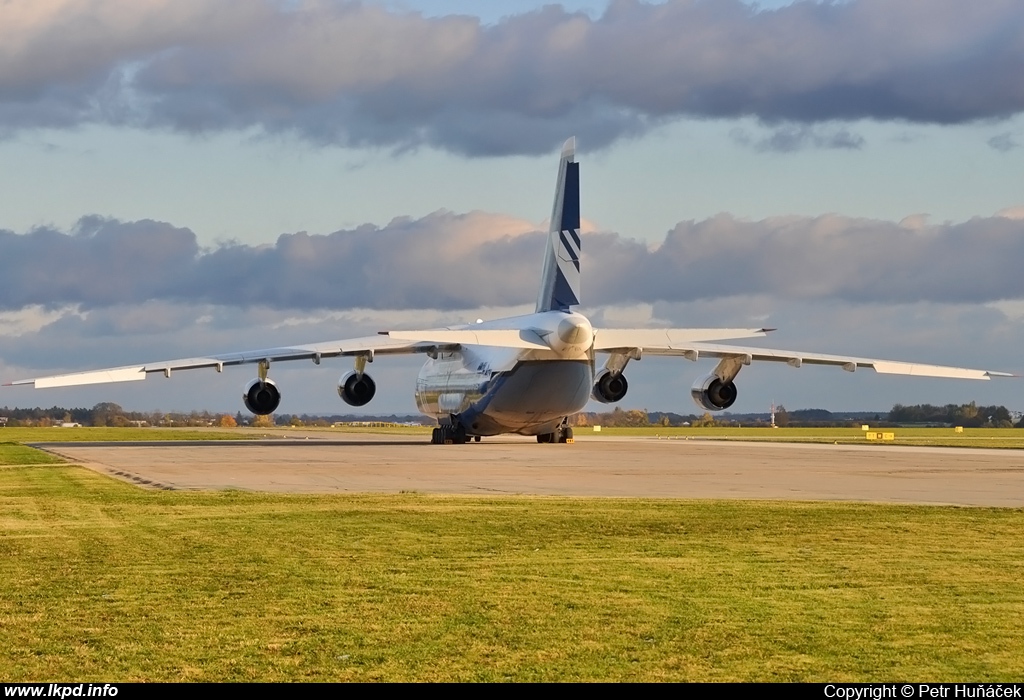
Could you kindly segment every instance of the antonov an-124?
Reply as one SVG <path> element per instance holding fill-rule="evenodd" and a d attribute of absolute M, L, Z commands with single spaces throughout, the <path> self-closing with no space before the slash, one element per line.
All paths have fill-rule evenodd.
<path fill-rule="evenodd" d="M 694 383 L 690 394 L 699 407 L 713 412 L 730 408 L 737 398 L 735 379 L 742 368 L 756 361 L 782 362 L 798 368 L 804 365 L 836 365 L 849 372 L 867 366 L 879 373 L 983 380 L 1012 374 L 1000 372 L 724 344 L 719 341 L 765 336 L 769 328 L 728 328 L 650 329 L 594 328 L 585 316 L 572 309 L 581 302 L 579 165 L 575 158 L 575 139 L 568 139 L 561 152 L 553 208 L 535 312 L 527 315 L 446 328 L 384 332 L 375 336 L 159 362 L 17 381 L 10 384 L 46 388 L 141 380 L 154 373 L 169 377 L 178 370 L 213 369 L 219 372 L 229 365 L 256 364 L 258 375 L 243 388 L 243 403 L 253 414 L 270 415 L 280 405 L 281 393 L 267 373 L 274 362 L 305 360 L 318 364 L 324 359 L 345 355 L 354 359 L 354 368 L 340 378 L 336 391 L 351 406 L 364 406 L 374 398 L 375 386 L 366 365 L 382 355 L 419 354 L 427 358 L 416 380 L 415 397 L 419 411 L 438 420 L 431 439 L 434 444 L 461 443 L 504 433 L 532 434 L 541 443 L 565 443 L 573 440 L 567 418 L 582 410 L 590 399 L 610 404 L 624 399 L 628 386 L 624 371 L 630 361 L 646 356 L 678 356 L 693 361 L 704 358 L 718 359 L 717 367 Z"/>

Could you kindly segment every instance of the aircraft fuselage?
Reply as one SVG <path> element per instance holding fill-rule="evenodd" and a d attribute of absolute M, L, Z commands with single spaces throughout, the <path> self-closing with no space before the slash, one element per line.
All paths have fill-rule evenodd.
<path fill-rule="evenodd" d="M 582 410 L 590 396 L 594 380 L 593 329 L 584 315 L 570 312 L 551 311 L 509 319 L 466 326 L 470 330 L 485 330 L 496 327 L 521 329 L 527 338 L 541 340 L 546 347 L 520 349 L 464 344 L 457 349 L 438 352 L 425 363 L 418 375 L 415 396 L 418 408 L 424 414 L 443 421 L 455 418 L 470 435 L 494 435 L 508 432 L 533 435 L 553 432 L 565 417 Z"/>

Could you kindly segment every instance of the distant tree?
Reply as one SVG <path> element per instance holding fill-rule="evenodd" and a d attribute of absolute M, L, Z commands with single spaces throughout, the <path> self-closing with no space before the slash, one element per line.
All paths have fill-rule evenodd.
<path fill-rule="evenodd" d="M 114 424 L 114 418 L 117 416 L 123 416 L 123 411 L 122 407 L 115 403 L 103 402 L 95 405 L 92 410 L 91 415 L 91 422 L 93 426 L 103 427 Z"/>
<path fill-rule="evenodd" d="M 781 405 L 775 408 L 775 424 L 779 427 L 787 427 L 790 422 L 790 417 L 788 411 Z"/>
<path fill-rule="evenodd" d="M 970 427 L 991 426 L 996 427 L 1012 423 L 1012 416 L 1005 406 L 979 406 L 974 402 L 962 405 L 948 404 L 944 406 L 935 406 L 928 404 L 908 406 L 896 404 L 890 412 L 888 420 L 895 423 L 940 423 Z"/>
<path fill-rule="evenodd" d="M 692 422 L 692 427 L 716 427 L 717 422 L 710 412 L 705 412 L 702 416 L 695 418 Z"/>
<path fill-rule="evenodd" d="M 626 426 L 631 427 L 648 427 L 650 423 L 648 415 L 645 410 L 640 410 L 634 409 L 626 412 L 625 415 Z"/>
<path fill-rule="evenodd" d="M 272 415 L 257 415 L 253 417 L 252 424 L 253 427 L 267 428 L 272 427 L 275 425 L 274 419 Z"/>
<path fill-rule="evenodd" d="M 228 428 L 232 428 L 237 427 L 238 424 L 235 418 L 227 414 L 220 417 L 218 424 L 221 427 Z"/>

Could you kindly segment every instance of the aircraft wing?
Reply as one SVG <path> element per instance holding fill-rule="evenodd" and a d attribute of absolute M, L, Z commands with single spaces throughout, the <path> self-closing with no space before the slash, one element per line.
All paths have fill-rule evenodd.
<path fill-rule="evenodd" d="M 47 388 L 143 380 L 150 374 L 159 372 L 169 377 L 172 371 L 207 368 L 214 368 L 219 372 L 226 366 L 257 363 L 265 360 L 271 362 L 280 361 L 311 360 L 318 364 L 320 359 L 339 356 L 405 354 L 421 353 L 438 347 L 438 343 L 403 340 L 378 335 L 373 336 L 305 345 L 301 345 L 228 353 L 145 364 L 102 369 L 69 374 L 12 381 L 4 386 L 32 385 L 36 388 Z"/>
<path fill-rule="evenodd" d="M 627 354 L 638 349 L 643 355 L 660 356 L 681 356 L 694 361 L 702 357 L 721 359 L 737 359 L 743 364 L 749 364 L 754 361 L 782 362 L 798 368 L 805 364 L 838 366 L 851 373 L 859 367 L 873 368 L 877 373 L 932 377 L 988 380 L 993 377 L 1014 377 L 1018 375 L 1003 372 L 866 358 L 754 347 L 748 347 L 698 342 L 687 343 L 659 344 L 624 346 L 613 350 L 601 349 L 606 352 L 615 351 Z"/>

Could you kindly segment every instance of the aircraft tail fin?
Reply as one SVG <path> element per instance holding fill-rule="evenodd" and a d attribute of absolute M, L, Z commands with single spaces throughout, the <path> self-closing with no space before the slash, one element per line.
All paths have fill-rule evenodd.
<path fill-rule="evenodd" d="M 535 311 L 566 310 L 580 303 L 580 253 L 581 249 L 580 228 L 579 173 L 575 157 L 575 136 L 566 141 L 562 148 L 547 248 L 545 253 L 540 291 Z"/>

